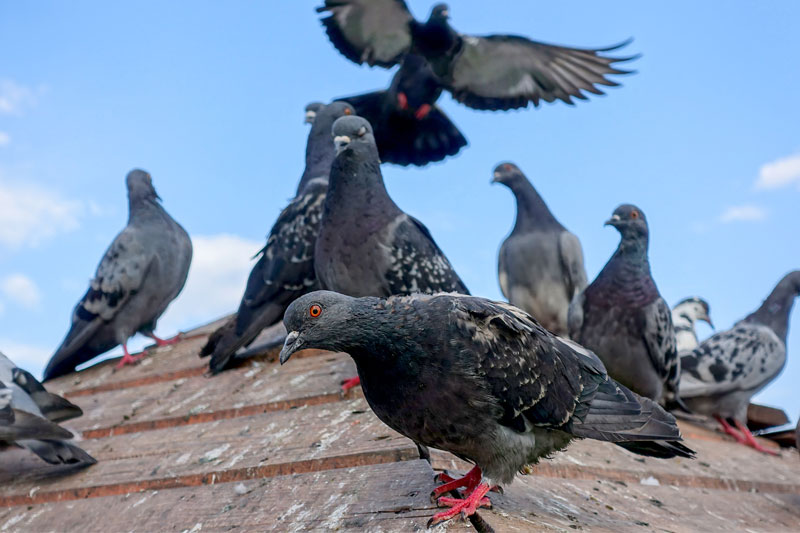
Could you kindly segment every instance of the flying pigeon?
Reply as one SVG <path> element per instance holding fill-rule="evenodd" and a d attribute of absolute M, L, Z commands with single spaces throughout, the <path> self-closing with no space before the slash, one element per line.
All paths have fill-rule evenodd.
<path fill-rule="evenodd" d="M 450 519 L 460 513 L 468 515 L 489 501 L 484 497 L 493 485 L 510 483 L 517 473 L 567 445 L 574 438 L 589 438 L 613 442 L 635 453 L 661 458 L 692 457 L 694 452 L 680 443 L 680 433 L 673 417 L 654 402 L 637 395 L 611 379 L 590 352 L 545 330 L 530 315 L 510 305 L 470 296 L 448 294 L 353 298 L 327 290 L 307 294 L 290 304 L 283 321 L 288 332 L 279 360 L 284 364 L 297 349 L 316 348 L 349 353 L 355 361 L 365 397 L 376 416 L 393 429 L 419 443 L 450 452 L 476 465 L 465 477 L 436 487 L 433 497 L 465 485 L 468 495 L 465 499 L 439 498 L 438 503 L 452 508 L 433 516 L 428 526 Z"/>
<path fill-rule="evenodd" d="M 281 320 L 286 308 L 294 299 L 318 287 L 314 267 L 314 250 L 328 186 L 328 176 L 335 153 L 330 133 L 333 122 L 338 118 L 353 113 L 353 108 L 345 102 L 335 102 L 329 105 L 315 103 L 306 107 L 306 114 L 313 112 L 312 127 L 308 137 L 306 153 L 306 167 L 299 184 L 297 195 L 281 213 L 271 230 L 264 248 L 258 253 L 259 259 L 250 274 L 237 314 L 210 336 L 206 345 L 201 349 L 200 356 L 212 355 L 209 366 L 211 372 L 216 374 L 231 366 L 233 357 L 238 349 L 251 343 L 263 329 Z"/>
<path fill-rule="evenodd" d="M 517 207 L 516 223 L 511 233 L 501 245 L 498 258 L 498 270 L 501 289 L 508 301 L 535 317 L 546 329 L 558 335 L 566 336 L 568 307 L 573 298 L 585 288 L 587 284 L 581 245 L 577 237 L 564 228 L 553 215 L 526 176 L 512 163 L 502 163 L 495 168 L 493 183 L 500 183 L 508 187 L 516 197 Z"/>
<path fill-rule="evenodd" d="M 153 186 L 150 174 L 142 170 L 134 169 L 126 177 L 129 201 L 129 224 L 116 237 L 103 257 L 87 292 L 73 311 L 71 328 L 60 346 L 50 360 L 44 373 L 44 379 L 48 380 L 71 372 L 79 365 L 121 344 L 124 354 L 119 366 L 135 362 L 143 355 L 132 357 L 127 350 L 127 340 L 137 332 L 152 338 L 160 346 L 174 343 L 179 339 L 162 340 L 154 334 L 157 320 L 181 291 L 186 281 L 192 257 L 192 245 L 188 234 L 163 208 Z"/>
<path fill-rule="evenodd" d="M 332 132 L 337 153 L 331 169 L 330 181 L 315 251 L 315 270 L 322 288 L 354 296 L 388 296 L 398 294 L 448 292 L 469 294 L 468 290 L 436 243 L 428 230 L 421 222 L 402 211 L 389 196 L 384 184 L 373 131 L 368 121 L 358 115 L 339 118 L 333 125 Z M 345 390 L 357 384 L 359 380 L 355 378 L 345 383 Z"/>
<path fill-rule="evenodd" d="M 691 351 L 681 353 L 681 398 L 692 412 L 714 417 L 726 432 L 739 442 L 753 447 L 765 453 L 773 453 L 760 445 L 753 437 L 746 425 L 749 400 L 778 376 L 786 363 L 786 344 L 790 313 L 795 299 L 800 293 L 800 271 L 793 271 L 785 276 L 757 310 L 738 322 L 729 330 L 715 334 Z M 732 419 L 739 432 L 731 427 L 727 420 Z"/>
<path fill-rule="evenodd" d="M 710 311 L 709 304 L 701 298 L 697 297 L 690 297 L 681 301 L 673 307 L 671 314 L 676 336 L 676 347 L 679 354 L 687 350 L 691 350 L 697 347 L 699 344 L 695 329 L 695 321 L 700 320 L 704 321 L 713 328 L 709 313 Z"/>
<path fill-rule="evenodd" d="M 420 22 L 414 19 L 403 0 L 327 0 L 317 11 L 330 14 L 321 20 L 331 42 L 343 55 L 355 63 L 388 68 L 402 62 L 409 53 L 423 56 L 431 66 L 440 86 L 450 92 L 456 100 L 472 108 L 482 110 L 504 110 L 527 107 L 531 102 L 537 107 L 541 101 L 552 102 L 559 100 L 573 105 L 572 98 L 587 99 L 583 91 L 595 94 L 603 94 L 597 85 L 614 86 L 619 85 L 605 76 L 631 73 L 614 67 L 614 63 L 628 61 L 636 57 L 612 57 L 605 54 L 625 46 L 628 42 L 602 49 L 581 49 L 546 44 L 515 35 L 492 35 L 481 37 L 457 33 L 448 23 L 449 11 L 446 4 L 435 4 L 427 22 Z"/>
<path fill-rule="evenodd" d="M 651 275 L 648 257 L 648 225 L 643 211 L 634 205 L 620 205 L 605 224 L 615 227 L 621 233 L 621 241 L 616 251 L 597 277 L 570 305 L 568 321 L 570 337 L 578 343 L 595 352 L 604 363 L 610 376 L 638 394 L 660 402 L 679 402 L 678 391 L 680 367 L 670 309 L 660 294 Z"/>
<path fill-rule="evenodd" d="M 95 463 L 95 459 L 78 447 L 65 441 L 73 437 L 72 433 L 56 423 L 83 415 L 81 409 L 64 398 L 50 393 L 28 372 L 19 368 L 8 358 L 0 352 L 0 448 L 9 445 L 13 445 L 28 449 L 50 464 L 66 464 L 88 466 Z"/>
<path fill-rule="evenodd" d="M 435 162 L 456 154 L 468 143 L 458 129 L 435 103 L 443 90 L 426 60 L 418 55 L 408 54 L 404 58 L 388 89 L 359 95 L 342 98 L 354 107 L 358 115 L 368 120 L 373 127 L 381 161 L 405 166 L 410 164 L 420 166 Z"/>

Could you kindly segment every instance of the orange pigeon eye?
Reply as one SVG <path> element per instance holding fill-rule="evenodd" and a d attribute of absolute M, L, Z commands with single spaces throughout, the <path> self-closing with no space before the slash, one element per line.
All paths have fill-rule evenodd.
<path fill-rule="evenodd" d="M 638 211 L 635 211 L 635 210 L 631 212 L 631 218 L 636 219 L 640 216 L 639 215 Z"/>
<path fill-rule="evenodd" d="M 344 113 L 346 115 L 350 115 L 352 114 L 352 110 L 349 108 L 345 108 Z"/>
<path fill-rule="evenodd" d="M 321 315 L 322 311 L 321 306 L 315 304 L 309 307 L 309 315 L 313 318 L 319 317 Z"/>

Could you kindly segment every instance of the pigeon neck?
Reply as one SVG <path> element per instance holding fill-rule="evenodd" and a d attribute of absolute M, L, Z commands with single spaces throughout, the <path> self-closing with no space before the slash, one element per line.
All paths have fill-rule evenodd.
<path fill-rule="evenodd" d="M 328 190 L 325 202 L 324 217 L 331 222 L 340 219 L 349 224 L 359 221 L 359 227 L 371 232 L 379 228 L 369 221 L 379 223 L 395 217 L 401 212 L 388 194 L 381 173 L 377 150 L 374 144 L 358 143 L 358 145 L 351 145 L 336 157 L 331 168 Z"/>
<path fill-rule="evenodd" d="M 688 310 L 677 307 L 672 314 L 672 318 L 677 344 L 682 349 L 693 349 L 699 345 L 694 325 L 695 319 Z"/>
<path fill-rule="evenodd" d="M 646 240 L 635 239 L 634 242 L 627 242 L 624 237 L 617 250 L 592 284 L 587 289 L 587 293 L 594 293 L 592 298 L 603 306 L 626 305 L 639 306 L 648 304 L 659 297 L 658 291 L 652 279 L 647 254 Z"/>
<path fill-rule="evenodd" d="M 517 213 L 516 222 L 513 232 L 524 231 L 536 228 L 549 227 L 553 227 L 564 228 L 552 214 L 545 203 L 531 183 L 525 178 L 521 176 L 512 181 L 509 186 L 516 198 L 517 202 Z"/>
<path fill-rule="evenodd" d="M 767 326 L 774 331 L 777 336 L 785 343 L 787 339 L 790 315 L 797 293 L 786 278 L 780 282 L 757 310 L 744 319 L 746 322 L 757 323 Z"/>
<path fill-rule="evenodd" d="M 163 210 L 156 197 L 129 197 L 129 223 L 133 223 L 139 221 L 160 217 Z"/>
<path fill-rule="evenodd" d="M 297 189 L 296 195 L 300 194 L 308 183 L 313 179 L 320 178 L 327 180 L 330 173 L 332 163 L 335 157 L 335 148 L 330 133 L 333 121 L 323 112 L 318 113 L 308 137 L 306 151 L 306 166 Z"/>

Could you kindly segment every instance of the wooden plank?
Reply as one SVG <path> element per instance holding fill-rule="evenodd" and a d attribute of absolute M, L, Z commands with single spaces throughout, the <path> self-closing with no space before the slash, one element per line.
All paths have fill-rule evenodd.
<path fill-rule="evenodd" d="M 63 469 L 54 468 L 29 455 L 20 461 L 22 451 L 0 455 L 0 506 L 119 494 L 154 488 L 190 486 L 215 480 L 231 481 L 368 464 L 415 459 L 419 456 L 413 443 L 382 424 L 369 410 L 364 400 L 359 398 L 335 403 L 267 413 L 259 415 L 83 441 L 80 445 L 98 460 L 97 465 L 65 477 Z"/>
<path fill-rule="evenodd" d="M 748 405 L 747 418 L 747 422 L 748 428 L 752 431 L 762 430 L 763 429 L 785 425 L 789 423 L 789 418 L 782 409 L 752 403 Z"/>
<path fill-rule="evenodd" d="M 71 429 L 83 431 L 86 438 L 94 438 L 126 432 L 193 423 L 278 409 L 287 409 L 312 402 L 335 401 L 340 399 L 340 382 L 355 374 L 355 367 L 350 357 L 345 354 L 328 354 L 323 356 L 299 358 L 284 366 L 254 362 L 247 367 L 231 370 L 214 377 L 200 376 L 104 392 L 71 398 L 85 411 L 83 416 L 68 423 Z"/>
<path fill-rule="evenodd" d="M 352 468 L 186 488 L 153 491 L 64 502 L 56 502 L 0 509 L 0 531 L 125 531 L 138 532 L 161 531 L 217 531 L 233 529 L 237 531 L 279 531 L 283 533 L 313 531 L 365 531 L 395 533 L 425 530 L 425 522 L 436 511 L 427 496 L 434 487 L 432 470 L 425 461 L 413 461 Z M 475 531 L 462 523 L 449 525 L 445 530 L 452 533 Z"/>

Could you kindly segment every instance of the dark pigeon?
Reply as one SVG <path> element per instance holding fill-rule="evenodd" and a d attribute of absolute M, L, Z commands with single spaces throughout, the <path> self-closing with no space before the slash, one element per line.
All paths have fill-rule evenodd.
<path fill-rule="evenodd" d="M 503 184 L 510 188 L 516 198 L 517 212 L 515 227 L 500 247 L 498 262 L 499 281 L 503 294 L 510 303 L 532 315 L 548 330 L 558 335 L 567 336 L 567 315 L 570 302 L 586 287 L 587 282 L 581 245 L 577 237 L 571 233 L 555 218 L 530 182 L 514 163 L 502 163 L 495 168 L 493 182 Z"/>
<path fill-rule="evenodd" d="M 616 228 L 621 234 L 621 241 L 616 251 L 597 277 L 570 305 L 568 321 L 570 338 L 598 354 L 613 379 L 639 394 L 660 402 L 679 401 L 678 394 L 680 367 L 670 309 L 660 294 L 651 275 L 648 257 L 648 225 L 642 210 L 632 205 L 620 205 L 606 223 Z"/>
<path fill-rule="evenodd" d="M 782 370 L 786 361 L 786 344 L 790 313 L 795 299 L 800 293 L 800 271 L 793 271 L 785 276 L 757 310 L 738 322 L 729 330 L 718 333 L 706 340 L 693 350 L 681 353 L 681 397 L 692 412 L 715 417 L 725 431 L 738 441 L 766 453 L 773 453 L 763 447 L 755 440 L 747 427 L 747 408 L 751 398 L 776 378 Z M 732 418 L 740 433 L 730 426 L 727 420 Z"/>
<path fill-rule="evenodd" d="M 373 131 L 367 120 L 357 116 L 339 118 L 333 125 L 334 142 L 337 146 L 337 155 L 331 168 L 330 181 L 315 251 L 315 269 L 322 288 L 356 296 L 388 296 L 396 294 L 447 292 L 468 293 L 467 289 L 433 239 L 427 228 L 419 221 L 403 212 L 388 195 L 383 181 Z"/>
<path fill-rule="evenodd" d="M 319 111 L 325 107 L 325 104 L 321 102 L 312 102 L 307 105 L 305 109 L 305 118 L 304 122 L 308 124 L 313 124 L 316 115 Z"/>
<path fill-rule="evenodd" d="M 118 366 L 134 362 L 141 356 L 131 357 L 127 349 L 127 339 L 139 332 L 153 339 L 160 346 L 175 342 L 178 337 L 165 341 L 155 336 L 154 331 L 158 319 L 181 291 L 187 278 L 192 256 L 192 244 L 188 234 L 163 208 L 153 186 L 150 174 L 142 170 L 134 169 L 126 177 L 129 201 L 129 223 L 114 240 L 106 252 L 98 267 L 89 289 L 73 311 L 71 328 L 66 337 L 49 362 L 44 373 L 44 379 L 48 380 L 71 372 L 79 365 L 121 344 L 125 355 Z"/>
<path fill-rule="evenodd" d="M 440 161 L 457 153 L 468 143 L 458 129 L 435 103 L 443 90 L 426 60 L 421 56 L 410 54 L 405 56 L 388 89 L 359 95 L 342 98 L 354 107 L 358 115 L 368 120 L 373 127 L 381 161 L 387 163 L 422 166 L 432 162 Z"/>
<path fill-rule="evenodd" d="M 201 357 L 211 355 L 209 366 L 211 372 L 216 374 L 232 366 L 237 350 L 250 344 L 264 328 L 280 321 L 289 303 L 301 295 L 318 288 L 314 267 L 314 250 L 328 186 L 328 177 L 335 152 L 330 133 L 333 122 L 338 118 L 353 113 L 353 108 L 345 102 L 335 102 L 329 105 L 311 104 L 306 108 L 307 117 L 310 109 L 314 114 L 312 125 L 307 142 L 305 170 L 301 178 L 297 195 L 281 213 L 271 230 L 264 248 L 258 253 L 259 259 L 251 271 L 237 314 L 212 334 L 200 353 Z"/>
<path fill-rule="evenodd" d="M 597 49 L 581 49 L 546 44 L 515 35 L 492 35 L 481 37 L 457 33 L 448 23 L 449 12 L 446 4 L 436 4 L 426 22 L 414 20 L 404 0 L 327 0 L 317 11 L 330 13 L 322 21 L 331 42 L 344 56 L 356 63 L 389 68 L 401 62 L 410 53 L 423 56 L 430 64 L 442 88 L 450 91 L 455 99 L 472 108 L 484 110 L 504 110 L 527 107 L 531 103 L 537 107 L 541 101 L 552 102 L 559 100 L 573 105 L 573 98 L 588 99 L 585 93 L 604 94 L 597 86 L 618 86 L 606 76 L 631 73 L 614 67 L 614 63 L 628 61 L 634 57 L 612 57 L 605 54 L 625 46 L 627 42 L 612 47 Z"/>
<path fill-rule="evenodd" d="M 699 344 L 695 328 L 695 322 L 699 320 L 706 321 L 713 329 L 713 324 L 710 317 L 710 308 L 708 303 L 700 297 L 690 297 L 682 300 L 674 306 L 671 313 L 676 337 L 676 346 L 679 356 L 683 351 L 695 349 Z"/>
<path fill-rule="evenodd" d="M 284 321 L 288 334 L 279 360 L 284 364 L 296 350 L 311 348 L 348 352 L 354 359 L 362 382 L 364 395 L 376 415 L 393 429 L 419 443 L 450 452 L 476 465 L 467 476 L 436 488 L 434 496 L 466 485 L 467 498 L 438 500 L 452 509 L 433 516 L 429 526 L 462 513 L 469 515 L 487 501 L 484 497 L 493 485 L 510 483 L 517 473 L 567 445 L 573 438 L 589 438 L 613 442 L 635 453 L 662 458 L 693 456 L 693 452 L 678 441 L 682 439 L 673 417 L 654 402 L 641 397 L 611 379 L 590 352 L 545 330 L 529 315 L 510 305 L 475 297 L 448 294 L 399 296 L 385 299 L 371 297 L 357 298 L 321 290 L 301 297 L 288 307 Z"/>
<path fill-rule="evenodd" d="M 64 398 L 50 393 L 29 373 L 19 368 L 8 358 L 0 352 L 0 447 L 13 445 L 28 449 L 50 464 L 64 464 L 86 466 L 96 463 L 95 459 L 80 448 L 66 441 L 73 437 L 73 433 L 56 424 L 82 415 L 81 409 Z"/>

